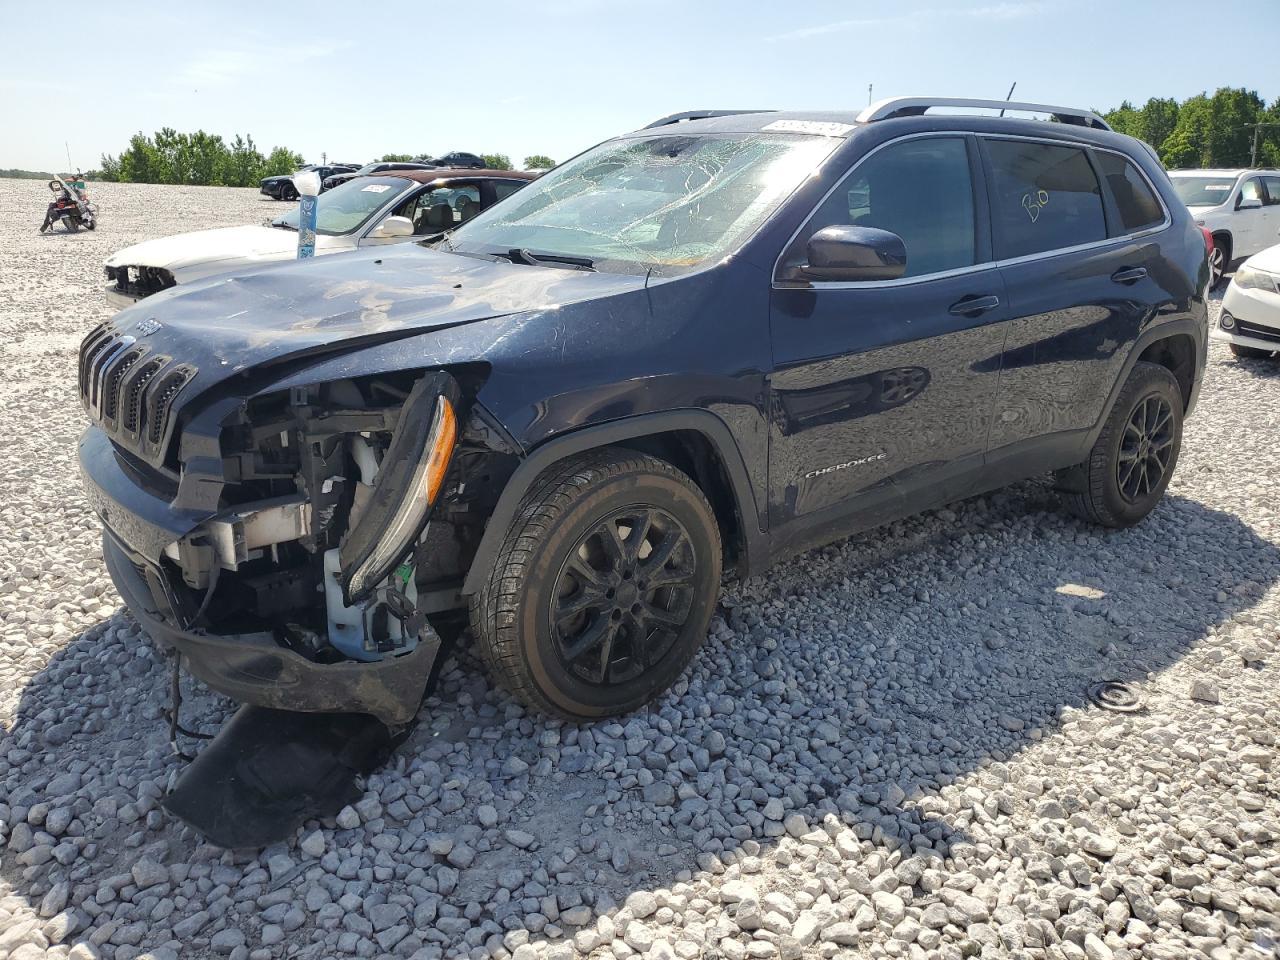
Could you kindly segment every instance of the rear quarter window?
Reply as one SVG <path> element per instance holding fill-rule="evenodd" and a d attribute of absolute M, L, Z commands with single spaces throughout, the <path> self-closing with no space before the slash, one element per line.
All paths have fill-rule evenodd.
<path fill-rule="evenodd" d="M 1120 220 L 1120 233 L 1130 233 L 1160 225 L 1164 220 L 1164 210 L 1144 177 L 1134 164 L 1120 155 L 1098 150 L 1095 154 L 1100 169 L 1114 200 Z"/>
<path fill-rule="evenodd" d="M 1010 259 L 1105 240 L 1107 232 L 1100 186 L 1083 149 L 1026 141 L 987 139 L 985 145 L 990 166 L 991 194 L 996 259 Z"/>

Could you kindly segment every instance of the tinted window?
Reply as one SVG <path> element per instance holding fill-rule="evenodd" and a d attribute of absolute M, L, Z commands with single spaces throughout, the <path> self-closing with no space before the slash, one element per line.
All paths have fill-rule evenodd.
<path fill-rule="evenodd" d="M 1085 153 L 1081 149 L 1020 141 L 988 140 L 986 144 L 992 167 L 991 205 L 997 259 L 1008 259 L 1103 240 L 1107 235 L 1099 184 Z"/>
<path fill-rule="evenodd" d="M 790 267 L 805 262 L 807 241 L 815 231 L 831 225 L 869 226 L 891 231 L 903 239 L 907 254 L 906 277 L 930 274 L 972 265 L 975 261 L 974 207 L 971 177 L 965 141 L 955 136 L 903 141 L 878 151 L 856 166 L 822 204 L 798 236 L 783 264 Z"/>
<path fill-rule="evenodd" d="M 1095 155 L 1114 200 L 1120 217 L 1122 232 L 1132 232 L 1163 223 L 1165 212 L 1145 179 L 1133 163 L 1120 155 L 1099 150 Z"/>
<path fill-rule="evenodd" d="M 501 200 L 511 195 L 525 185 L 525 181 L 517 181 L 495 180 L 493 184 L 496 200 Z"/>
<path fill-rule="evenodd" d="M 1264 180 L 1267 196 L 1267 205 L 1280 205 L 1280 177 L 1266 177 Z"/>

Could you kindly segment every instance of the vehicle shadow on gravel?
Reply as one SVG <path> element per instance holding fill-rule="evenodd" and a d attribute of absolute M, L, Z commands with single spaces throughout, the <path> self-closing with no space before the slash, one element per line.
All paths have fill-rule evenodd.
<path fill-rule="evenodd" d="M 382 952 L 404 957 L 432 944 L 449 952 L 543 940 L 591 929 L 632 894 L 721 873 L 750 881 L 764 860 L 780 867 L 796 887 L 858 862 L 870 877 L 896 866 L 902 883 L 914 884 L 924 867 L 975 848 L 965 829 L 995 811 L 942 799 L 974 775 L 998 791 L 1016 754 L 1054 732 L 1072 708 L 1089 708 L 1088 687 L 1103 680 L 1132 682 L 1140 693 L 1161 689 L 1161 674 L 1224 621 L 1249 608 L 1280 578 L 1280 551 L 1235 516 L 1174 495 L 1133 531 L 1100 531 L 1063 516 L 1046 484 L 1029 482 L 814 551 L 727 591 L 706 645 L 678 686 L 644 712 L 616 721 L 574 726 L 531 715 L 490 683 L 469 651 L 460 651 L 424 708 L 418 729 L 387 768 L 372 776 L 355 820 L 323 825 L 324 844 L 234 853 L 213 849 L 157 808 L 157 799 L 183 763 L 170 754 L 162 712 L 167 690 L 165 660 L 121 613 L 74 639 L 27 685 L 14 727 L 0 741 L 0 815 L 10 822 L 0 876 L 36 919 L 33 936 L 70 943 L 88 939 L 111 957 L 178 940 L 188 957 L 245 943 L 283 957 Z M 187 724 L 211 731 L 229 714 L 228 703 L 185 682 Z M 683 931 L 686 941 L 710 934 L 710 923 Z M 633 900 L 620 918 L 653 913 Z"/>

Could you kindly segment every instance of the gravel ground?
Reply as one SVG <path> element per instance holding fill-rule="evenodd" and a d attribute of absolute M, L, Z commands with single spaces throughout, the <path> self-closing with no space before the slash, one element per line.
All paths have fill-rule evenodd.
<path fill-rule="evenodd" d="M 112 249 L 191 224 L 249 223 L 278 208 L 246 190 L 96 185 L 103 223 L 97 234 L 38 236 L 47 191 L 41 182 L 0 180 L 0 432 L 0 843 L 0 957 L 444 957 L 942 957 L 1161 958 L 1274 956 L 1280 931 L 1280 798 L 1273 767 L 1280 724 L 1280 519 L 1277 497 L 1280 365 L 1237 363 L 1216 346 L 1171 492 L 1153 516 L 1131 532 L 1099 532 L 1064 516 L 1040 481 L 977 498 L 811 553 L 730 591 L 690 674 L 645 714 L 577 728 L 530 715 L 491 685 L 469 653 L 454 659 L 412 739 L 336 822 L 308 824 L 289 845 L 235 854 L 207 846 L 156 805 L 183 765 L 165 742 L 165 659 L 122 611 L 100 560 L 98 526 L 80 497 L 73 456 L 81 421 L 72 365 L 78 339 L 103 315 L 99 264 Z M 1101 680 L 1130 680 L 1146 706 L 1130 714 L 1091 706 L 1085 691 Z M 187 722 L 211 730 L 228 714 L 227 702 L 191 686 Z"/>

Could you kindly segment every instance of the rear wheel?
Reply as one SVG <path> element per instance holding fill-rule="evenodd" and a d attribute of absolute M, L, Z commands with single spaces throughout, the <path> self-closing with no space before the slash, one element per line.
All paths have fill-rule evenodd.
<path fill-rule="evenodd" d="M 1223 237 L 1215 236 L 1213 240 L 1214 244 L 1208 255 L 1211 274 L 1210 289 L 1214 289 L 1221 281 L 1229 264 L 1230 252 L 1230 241 Z"/>
<path fill-rule="evenodd" d="M 1270 351 L 1241 345 L 1234 343 L 1229 343 L 1229 348 L 1235 357 L 1242 359 L 1266 359 L 1275 356 L 1275 351 Z"/>
<path fill-rule="evenodd" d="M 1061 473 L 1065 505 L 1073 514 L 1108 527 L 1126 527 L 1141 521 L 1158 504 L 1170 480 L 1178 458 L 1182 433 L 1183 403 L 1179 384 L 1167 367 L 1141 361 L 1135 365 L 1086 461 Z"/>
<path fill-rule="evenodd" d="M 294 201 L 298 199 L 298 194 L 295 188 L 291 185 L 286 185 L 281 189 L 280 198 L 285 201 Z"/>
<path fill-rule="evenodd" d="M 713 511 L 701 491 L 687 476 L 665 461 L 617 447 L 568 459 L 547 471 L 524 497 L 485 585 L 471 598 L 471 622 L 482 657 L 496 680 L 531 707 L 575 721 L 624 714 L 652 700 L 678 678 L 704 639 L 718 595 L 722 561 L 720 538 Z"/>

